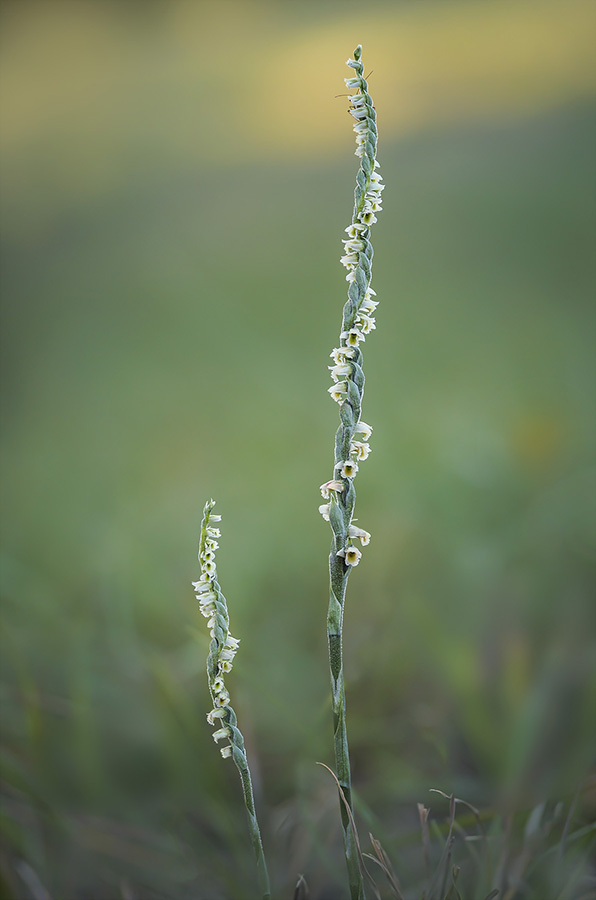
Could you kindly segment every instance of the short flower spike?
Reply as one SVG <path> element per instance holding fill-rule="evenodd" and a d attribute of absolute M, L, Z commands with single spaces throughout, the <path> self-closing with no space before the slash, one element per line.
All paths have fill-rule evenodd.
<path fill-rule="evenodd" d="M 217 727 L 212 736 L 215 742 L 227 741 L 220 749 L 222 758 L 232 758 L 240 774 L 252 843 L 255 854 L 262 897 L 266 900 L 270 900 L 269 878 L 255 808 L 251 778 L 242 735 L 238 727 L 235 711 L 230 704 L 230 696 L 225 683 L 225 676 L 231 672 L 240 640 L 230 635 L 227 603 L 218 582 L 215 552 L 218 548 L 217 540 L 220 536 L 220 529 L 212 526 L 221 521 L 221 516 L 212 514 L 214 500 L 209 500 L 204 507 L 198 557 L 201 568 L 201 577 L 193 583 L 201 614 L 206 617 L 211 640 L 207 662 L 208 683 L 213 707 L 207 715 L 208 724 Z"/>

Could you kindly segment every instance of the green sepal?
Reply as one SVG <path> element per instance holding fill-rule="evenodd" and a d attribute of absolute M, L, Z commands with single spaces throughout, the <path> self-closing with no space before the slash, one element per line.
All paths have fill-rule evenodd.
<path fill-rule="evenodd" d="M 351 300 L 357 305 L 359 305 L 361 297 L 362 292 L 360 286 L 354 281 L 349 283 L 348 291 L 348 295 Z"/>
<path fill-rule="evenodd" d="M 365 293 L 368 286 L 368 278 L 362 268 L 359 265 L 355 270 L 356 280 L 361 290 L 361 293 Z"/>
<path fill-rule="evenodd" d="M 347 459 L 349 455 L 350 445 L 353 432 L 353 428 L 342 423 L 337 430 L 335 438 L 335 461 L 336 463 Z"/>
<path fill-rule="evenodd" d="M 347 401 L 352 407 L 357 422 L 360 418 L 361 404 L 361 396 L 357 386 L 351 379 L 347 383 Z"/>
<path fill-rule="evenodd" d="M 350 403 L 344 402 L 340 408 L 340 417 L 342 424 L 348 428 L 353 429 L 357 422 L 354 411 Z"/>
<path fill-rule="evenodd" d="M 350 299 L 344 304 L 342 319 L 342 330 L 349 331 L 353 326 L 358 310 L 358 303 Z"/>
<path fill-rule="evenodd" d="M 235 712 L 231 706 L 224 707 L 225 714 L 222 720 L 222 724 L 231 726 L 232 727 L 237 727 L 237 718 Z"/>
<path fill-rule="evenodd" d="M 333 591 L 330 596 L 330 601 L 328 613 L 328 631 L 330 640 L 339 635 L 341 627 L 342 608 Z M 333 552 L 333 566 L 341 562 L 341 558 L 336 556 Z M 331 667 L 333 671 L 334 666 L 332 661 Z"/>
<path fill-rule="evenodd" d="M 364 389 L 365 379 L 364 373 L 362 368 L 352 360 L 352 380 L 357 386 L 359 393 L 360 397 Z"/>
<path fill-rule="evenodd" d="M 227 636 L 227 629 L 223 629 L 217 618 L 213 626 L 213 635 L 219 646 L 217 647 L 218 651 L 223 645 Z"/>
<path fill-rule="evenodd" d="M 342 547 L 336 548 L 335 543 L 333 541 L 330 557 L 331 593 L 333 600 L 339 603 L 341 608 L 343 600 L 345 588 L 344 576 L 345 572 L 345 567 L 343 558 L 337 555 L 338 550 L 342 549 Z"/>
<path fill-rule="evenodd" d="M 374 252 L 372 243 L 365 238 L 363 241 L 364 245 L 360 253 L 366 256 L 370 263 L 372 263 L 373 255 L 374 257 Z"/>
<path fill-rule="evenodd" d="M 363 354 L 361 348 L 357 347 L 354 354 L 351 359 L 352 362 L 361 367 L 363 367 Z"/>
<path fill-rule="evenodd" d="M 238 728 L 230 724 L 227 724 L 231 732 L 230 741 L 233 745 L 238 747 L 244 754 L 245 751 L 244 741 L 242 735 Z"/>
<path fill-rule="evenodd" d="M 216 598 L 213 602 L 217 612 L 218 616 L 220 616 L 223 621 L 229 622 L 229 617 L 227 609 L 227 605 L 225 600 L 222 594 L 218 591 Z"/>
<path fill-rule="evenodd" d="M 356 497 L 356 493 L 354 485 L 351 480 L 343 493 L 343 505 L 347 512 L 349 512 L 350 517 L 349 522 L 352 516 L 355 504 Z"/>
<path fill-rule="evenodd" d="M 371 262 L 369 258 L 364 253 L 360 252 L 358 258 L 359 262 L 359 266 L 363 269 L 366 275 L 367 283 L 370 279 L 371 271 Z"/>
<path fill-rule="evenodd" d="M 232 745 L 232 756 L 233 760 L 237 767 L 241 772 L 247 768 L 247 762 L 245 753 L 233 744 Z M 249 805 L 247 803 L 248 798 L 245 794 L 245 805 Z"/>
<path fill-rule="evenodd" d="M 346 530 L 344 516 L 341 510 L 336 502 L 332 501 L 329 508 L 329 521 L 336 538 L 341 538 L 342 546 L 344 545 L 346 537 Z"/>
<path fill-rule="evenodd" d="M 210 684 L 217 676 L 218 672 L 218 665 L 211 651 L 207 659 L 207 670 L 208 680 Z"/>

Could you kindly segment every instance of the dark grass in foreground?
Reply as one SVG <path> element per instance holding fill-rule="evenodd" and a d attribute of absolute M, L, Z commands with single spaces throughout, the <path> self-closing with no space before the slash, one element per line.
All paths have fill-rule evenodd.
<path fill-rule="evenodd" d="M 569 800 L 544 802 L 530 810 L 507 815 L 478 810 L 464 800 L 435 791 L 437 801 L 445 810 L 434 816 L 428 807 L 418 803 L 418 826 L 391 839 L 377 840 L 372 833 L 358 839 L 358 853 L 368 897 L 386 900 L 596 900 L 596 868 L 594 864 L 596 825 L 590 817 L 595 785 L 592 780 Z M 108 818 L 55 814 L 37 798 L 20 793 L 15 783 L 3 808 L 4 816 L 20 817 L 27 826 L 27 848 L 17 830 L 5 827 L 0 872 L 0 896 L 5 900 L 198 900 L 245 900 L 258 894 L 251 860 L 240 853 L 241 829 L 236 832 L 237 846 L 224 852 L 212 843 L 220 823 L 214 820 L 212 834 L 200 814 L 173 822 L 170 837 L 148 828 L 125 826 Z M 345 900 L 342 866 L 336 866 L 336 880 L 314 875 L 312 864 L 302 876 L 287 870 L 287 859 L 273 858 L 274 897 L 301 900 Z M 196 853 L 212 845 L 212 867 L 196 873 Z M 57 869 L 62 872 L 59 886 L 52 882 Z M 45 859 L 38 855 L 43 845 L 47 849 Z M 356 797 L 356 818 L 361 817 Z"/>
<path fill-rule="evenodd" d="M 390 856 L 373 834 L 369 833 L 370 851 L 360 841 L 353 815 L 334 773 L 326 767 L 336 782 L 355 833 L 359 863 L 368 892 L 378 900 L 517 900 L 587 900 L 596 899 L 596 868 L 594 853 L 596 846 L 596 822 L 584 823 L 577 816 L 579 803 L 591 787 L 587 784 L 570 802 L 542 803 L 529 812 L 502 817 L 484 814 L 466 801 L 436 790 L 449 803 L 448 816 L 442 821 L 430 818 L 430 809 L 418 803 L 422 871 L 414 884 L 404 884 L 392 863 Z M 333 899 L 331 894 L 310 893 L 306 880 L 301 875 L 295 889 L 294 900 Z"/>

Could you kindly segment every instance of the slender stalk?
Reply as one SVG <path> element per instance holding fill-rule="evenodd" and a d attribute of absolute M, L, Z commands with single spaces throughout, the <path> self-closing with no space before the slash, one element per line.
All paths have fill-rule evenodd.
<path fill-rule="evenodd" d="M 240 775 L 245 806 L 247 811 L 249 831 L 256 859 L 258 880 L 263 900 L 271 900 L 269 877 L 255 807 L 251 778 L 242 734 L 237 725 L 237 717 L 230 703 L 230 697 L 225 685 L 225 675 L 230 672 L 239 642 L 229 633 L 229 618 L 227 604 L 217 579 L 215 557 L 220 531 L 212 525 L 221 520 L 221 516 L 211 514 L 215 502 L 211 499 L 205 505 L 202 523 L 199 550 L 199 561 L 201 565 L 201 575 L 199 580 L 193 583 L 201 612 L 208 620 L 211 638 L 207 667 L 208 682 L 213 706 L 207 717 L 209 724 L 219 726 L 213 735 L 215 742 L 228 739 L 229 743 L 221 748 L 222 758 L 232 757 Z"/>
<path fill-rule="evenodd" d="M 370 534 L 352 524 L 356 496 L 354 483 L 359 464 L 371 453 L 367 441 L 373 430 L 360 419 L 364 387 L 363 354 L 360 346 L 375 327 L 374 311 L 377 305 L 370 285 L 373 251 L 370 241 L 370 230 L 381 207 L 382 184 L 376 159 L 377 133 L 375 112 L 364 77 L 360 44 L 346 64 L 354 70 L 354 76 L 344 80 L 347 87 L 355 92 L 349 96 L 356 135 L 356 154 L 361 160 L 356 182 L 352 223 L 346 230 L 345 253 L 341 260 L 348 270 L 348 299 L 344 307 L 339 347 L 332 350 L 334 365 L 329 367 L 334 384 L 328 391 L 340 407 L 340 424 L 335 437 L 334 467 L 332 480 L 321 486 L 322 496 L 329 501 L 318 509 L 331 526 L 333 537 L 329 559 L 330 591 L 327 625 L 331 680 L 336 774 L 347 803 L 352 811 L 351 776 L 346 721 L 346 709 L 342 645 L 343 618 L 347 584 L 351 569 L 360 562 L 361 552 L 351 542 L 359 538 L 363 546 L 369 543 Z M 345 853 L 352 900 L 364 900 L 364 889 L 357 852 L 356 837 L 346 809 L 340 798 Z"/>
<path fill-rule="evenodd" d="M 347 575 L 337 571 L 338 567 L 334 541 L 330 557 L 330 569 L 331 585 L 328 615 L 328 639 L 332 692 L 334 744 L 337 777 L 349 807 L 353 809 L 351 786 L 351 775 L 346 720 L 346 711 L 342 645 L 343 608 L 347 581 Z M 364 892 L 354 833 L 345 807 L 340 798 L 340 808 L 344 839 L 344 846 L 352 900 L 363 900 Z"/>

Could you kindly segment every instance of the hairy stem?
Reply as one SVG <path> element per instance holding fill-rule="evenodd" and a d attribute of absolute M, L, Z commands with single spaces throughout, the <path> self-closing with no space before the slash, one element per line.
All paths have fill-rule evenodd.
<path fill-rule="evenodd" d="M 356 135 L 356 154 L 361 161 L 356 180 L 352 221 L 346 230 L 345 253 L 341 261 L 348 270 L 348 298 L 344 306 L 339 346 L 331 352 L 335 365 L 330 367 L 334 385 L 328 390 L 340 408 L 340 423 L 335 436 L 334 466 L 332 480 L 321 486 L 322 495 L 330 502 L 320 507 L 320 512 L 331 524 L 333 539 L 329 560 L 330 592 L 327 626 L 331 681 L 336 775 L 348 809 L 339 796 L 351 900 L 364 900 L 364 889 L 352 813 L 351 775 L 346 722 L 346 709 L 342 645 L 342 628 L 347 583 L 351 568 L 359 564 L 361 553 L 352 542 L 359 538 L 363 546 L 369 542 L 370 534 L 353 524 L 355 497 L 354 481 L 361 461 L 366 460 L 371 450 L 367 442 L 372 429 L 360 419 L 364 388 L 363 355 L 360 346 L 375 327 L 374 311 L 377 305 L 371 286 L 373 249 L 370 240 L 370 230 L 381 207 L 382 184 L 376 159 L 377 136 L 376 115 L 363 74 L 360 45 L 347 64 L 355 74 L 344 81 L 352 93 L 349 97 Z"/>

